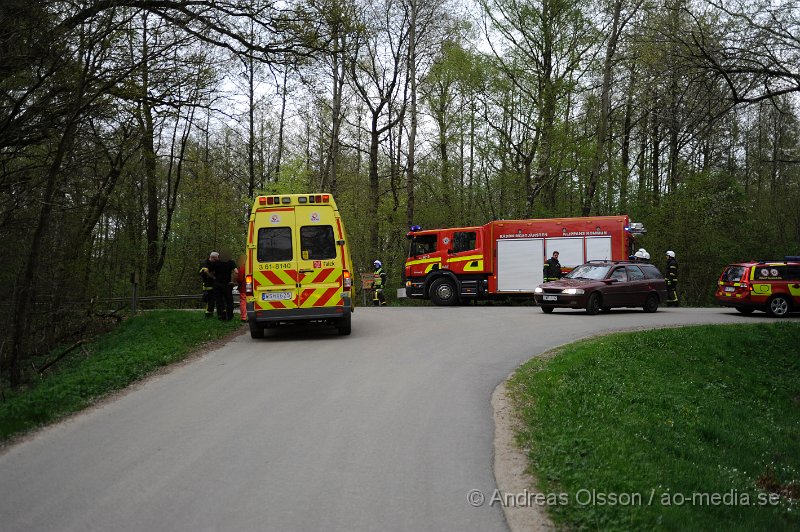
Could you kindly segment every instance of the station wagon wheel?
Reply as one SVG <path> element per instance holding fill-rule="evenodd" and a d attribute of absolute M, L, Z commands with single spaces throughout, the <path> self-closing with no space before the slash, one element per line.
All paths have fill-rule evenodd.
<path fill-rule="evenodd" d="M 541 308 L 542 312 L 547 313 L 552 313 L 554 309 L 554 307 L 550 306 L 541 306 Z"/>
<path fill-rule="evenodd" d="M 767 311 L 772 317 L 784 317 L 788 314 L 790 306 L 789 302 L 784 295 L 777 295 L 770 299 L 768 304 Z"/>
<path fill-rule="evenodd" d="M 441 277 L 433 281 L 430 288 L 430 298 L 436 305 L 443 306 L 449 306 L 454 305 L 458 302 L 458 298 L 455 285 L 451 280 L 445 277 Z"/>
<path fill-rule="evenodd" d="M 596 315 L 599 311 L 601 307 L 602 303 L 600 294 L 596 292 L 591 294 L 589 298 L 586 306 L 586 310 L 587 314 L 592 315 Z"/>
<path fill-rule="evenodd" d="M 656 312 L 659 306 L 659 299 L 657 295 L 652 293 L 648 295 L 643 306 L 643 311 L 650 313 Z"/>

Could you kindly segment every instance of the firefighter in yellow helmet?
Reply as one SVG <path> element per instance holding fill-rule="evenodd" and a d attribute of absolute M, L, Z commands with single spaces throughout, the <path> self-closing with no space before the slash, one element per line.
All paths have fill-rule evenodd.
<path fill-rule="evenodd" d="M 384 292 L 384 288 L 386 283 L 387 275 L 383 269 L 382 264 L 380 260 L 375 260 L 373 264 L 375 268 L 374 275 L 374 285 L 373 306 L 385 306 L 387 303 Z"/>

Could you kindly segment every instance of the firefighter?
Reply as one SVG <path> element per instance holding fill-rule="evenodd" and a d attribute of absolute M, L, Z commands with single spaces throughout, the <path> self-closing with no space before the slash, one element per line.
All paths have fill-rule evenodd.
<path fill-rule="evenodd" d="M 632 260 L 635 262 L 645 263 L 649 263 L 650 255 L 644 248 L 639 248 L 634 255 Z"/>
<path fill-rule="evenodd" d="M 547 260 L 544 267 L 544 281 L 551 281 L 560 279 L 562 276 L 561 265 L 558 258 L 559 256 L 559 251 L 554 251 L 550 259 Z"/>
<path fill-rule="evenodd" d="M 217 313 L 220 320 L 228 321 L 232 320 L 233 314 L 233 304 L 232 289 L 238 276 L 238 269 L 236 263 L 232 260 L 225 260 L 223 261 L 218 259 L 212 265 L 210 270 L 214 277 L 214 292 L 216 297 Z"/>
<path fill-rule="evenodd" d="M 214 283 L 215 279 L 214 275 L 211 271 L 215 262 L 219 260 L 219 253 L 215 252 L 211 252 L 208 258 L 202 261 L 199 273 L 201 278 L 203 291 L 202 300 L 205 304 L 205 318 L 212 318 L 215 308 L 216 296 L 214 290 Z"/>
<path fill-rule="evenodd" d="M 387 304 L 384 292 L 384 288 L 386 283 L 387 275 L 384 271 L 380 260 L 375 260 L 373 264 L 375 268 L 374 275 L 373 306 L 384 306 Z"/>
<path fill-rule="evenodd" d="M 668 294 L 667 302 L 667 306 L 672 306 L 676 307 L 679 306 L 679 302 L 677 293 L 678 269 L 678 264 L 675 253 L 676 252 L 670 250 L 666 252 L 667 259 L 666 276 L 666 282 Z"/>

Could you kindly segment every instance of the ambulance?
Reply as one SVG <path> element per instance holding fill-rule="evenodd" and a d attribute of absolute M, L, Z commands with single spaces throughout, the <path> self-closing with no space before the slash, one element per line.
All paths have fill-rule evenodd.
<path fill-rule="evenodd" d="M 429 299 L 438 305 L 454 305 L 465 300 L 520 296 L 532 299 L 536 287 L 544 281 L 543 265 L 554 251 L 558 251 L 563 274 L 590 260 L 619 261 L 628 259 L 634 252 L 637 236 L 647 232 L 642 224 L 631 222 L 627 215 L 492 221 L 482 226 L 423 230 L 415 225 L 407 235 L 410 242 L 408 257 L 405 264 L 405 296 L 412 298 Z"/>
<path fill-rule="evenodd" d="M 300 322 L 316 322 L 336 326 L 340 335 L 349 335 L 351 331 L 351 317 L 354 310 L 354 299 L 352 295 L 352 263 L 344 226 L 334 199 L 331 194 L 285 194 L 256 197 L 249 219 L 245 261 L 245 285 L 247 300 L 247 317 L 252 338 L 263 338 L 265 328 Z"/>

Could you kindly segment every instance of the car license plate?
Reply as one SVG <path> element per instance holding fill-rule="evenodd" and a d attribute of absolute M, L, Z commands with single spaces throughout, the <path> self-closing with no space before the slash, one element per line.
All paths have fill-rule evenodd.
<path fill-rule="evenodd" d="M 543 297 L 543 301 L 557 301 L 557 296 L 553 295 L 544 295 Z"/>
<path fill-rule="evenodd" d="M 722 289 L 726 292 L 733 292 L 735 291 L 735 287 L 730 286 L 726 286 Z"/>
<path fill-rule="evenodd" d="M 263 301 L 288 300 L 294 299 L 292 292 L 268 292 L 266 293 L 262 293 L 261 297 Z"/>

